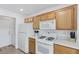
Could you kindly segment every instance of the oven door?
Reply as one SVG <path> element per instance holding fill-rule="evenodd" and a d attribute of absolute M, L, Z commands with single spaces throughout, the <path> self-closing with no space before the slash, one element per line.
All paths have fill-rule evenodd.
<path fill-rule="evenodd" d="M 42 42 L 37 41 L 37 54 L 49 54 L 53 53 L 53 46 L 50 45 Z"/>

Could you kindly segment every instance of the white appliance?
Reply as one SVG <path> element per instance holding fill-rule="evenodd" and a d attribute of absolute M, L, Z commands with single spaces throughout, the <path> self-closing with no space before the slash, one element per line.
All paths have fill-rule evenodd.
<path fill-rule="evenodd" d="M 19 26 L 18 39 L 19 37 L 18 42 L 18 48 L 25 52 L 26 53 L 28 53 L 28 38 L 33 35 L 34 35 L 33 26 L 32 28 L 32 23 L 28 23 L 24 24 L 20 24 Z"/>
<path fill-rule="evenodd" d="M 56 29 L 56 20 L 54 18 L 53 20 L 41 21 L 40 22 L 40 29 Z"/>
<path fill-rule="evenodd" d="M 37 41 L 37 48 L 36 53 L 39 54 L 53 54 L 53 44 L 51 45 L 48 44 L 43 42 Z"/>
<path fill-rule="evenodd" d="M 56 39 L 56 35 L 52 37 L 52 34 L 51 36 L 53 39 L 54 40 L 48 39 L 51 37 L 49 36 L 48 38 L 47 35 L 44 39 L 44 37 L 42 38 L 38 38 L 36 41 L 36 53 L 39 54 L 53 54 L 54 52 L 53 48 L 54 50 L 53 46 Z"/>

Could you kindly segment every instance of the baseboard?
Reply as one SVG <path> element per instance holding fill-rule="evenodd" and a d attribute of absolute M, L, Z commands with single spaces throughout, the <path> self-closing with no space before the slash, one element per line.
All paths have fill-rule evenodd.
<path fill-rule="evenodd" d="M 19 49 L 22 53 L 26 54 L 30 54 L 28 53 L 27 53 L 18 48 L 18 51 Z"/>
<path fill-rule="evenodd" d="M 8 44 L 10 45 L 7 45 L 0 47 L 1 48 L 10 46 L 12 44 Z"/>
<path fill-rule="evenodd" d="M 11 44 L 9 45 L 8 46 L 8 47 L 11 46 L 15 48 L 15 46 Z"/>

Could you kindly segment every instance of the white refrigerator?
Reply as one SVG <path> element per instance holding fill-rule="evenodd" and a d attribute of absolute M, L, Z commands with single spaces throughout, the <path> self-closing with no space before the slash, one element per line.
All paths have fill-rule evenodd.
<path fill-rule="evenodd" d="M 25 24 L 20 24 L 18 30 L 19 30 L 18 33 L 18 48 L 25 52 L 26 53 L 30 52 L 28 51 L 29 49 L 28 45 L 29 41 L 28 43 L 29 39 L 28 40 L 29 37 L 34 35 L 34 31 L 33 28 L 32 23 L 27 23 Z"/>

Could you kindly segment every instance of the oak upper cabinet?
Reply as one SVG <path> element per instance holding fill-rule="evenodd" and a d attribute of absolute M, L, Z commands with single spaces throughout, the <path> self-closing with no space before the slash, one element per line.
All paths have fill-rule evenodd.
<path fill-rule="evenodd" d="M 54 45 L 54 54 L 79 54 L 79 50 L 67 47 L 61 45 L 55 44 Z"/>
<path fill-rule="evenodd" d="M 41 14 L 40 17 L 40 21 L 50 20 L 53 19 L 51 20 L 55 19 L 55 12 L 49 12 L 47 13 Z"/>
<path fill-rule="evenodd" d="M 33 22 L 33 17 L 28 18 L 24 19 L 24 23 L 28 23 Z"/>
<path fill-rule="evenodd" d="M 35 54 L 36 48 L 35 44 L 36 46 L 35 42 L 35 39 L 33 38 L 29 38 L 29 53 Z"/>
<path fill-rule="evenodd" d="M 44 21 L 48 19 L 47 14 L 48 13 L 46 13 L 39 15 L 40 17 L 40 21 Z"/>
<path fill-rule="evenodd" d="M 76 13 L 76 7 L 75 6 L 71 6 L 71 7 L 61 9 L 56 11 L 56 29 L 59 30 L 72 30 L 76 29 L 76 23 L 77 25 L 76 20 L 76 15 L 75 17 Z"/>
<path fill-rule="evenodd" d="M 52 12 L 48 12 L 47 14 L 48 20 L 55 19 L 55 12 L 54 11 Z"/>
<path fill-rule="evenodd" d="M 33 22 L 33 29 L 39 29 L 39 27 L 40 17 L 39 16 L 35 16 Z"/>
<path fill-rule="evenodd" d="M 35 29 L 39 29 L 40 25 L 40 21 L 52 20 L 51 19 L 53 20 L 54 18 L 55 20 L 55 12 L 47 12 L 49 13 L 45 13 L 34 17 L 33 22 L 33 28 Z"/>

